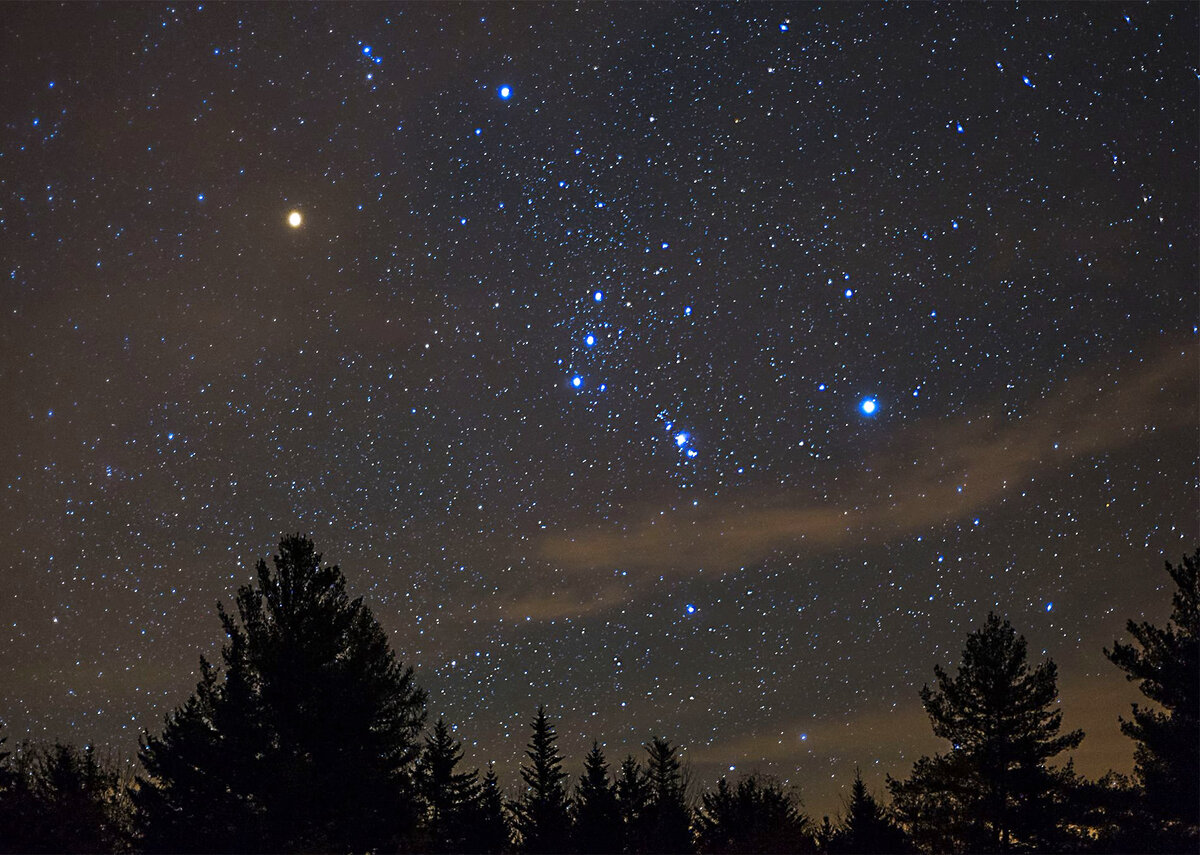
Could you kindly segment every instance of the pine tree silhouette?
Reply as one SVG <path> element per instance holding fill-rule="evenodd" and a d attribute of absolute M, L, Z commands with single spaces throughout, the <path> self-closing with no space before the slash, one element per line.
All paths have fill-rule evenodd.
<path fill-rule="evenodd" d="M 845 805 L 845 818 L 829 846 L 829 852 L 850 855 L 857 853 L 902 853 L 908 851 L 907 841 L 903 833 L 889 818 L 884 808 L 868 791 L 861 775 L 861 771 L 856 767 L 850 796 Z"/>
<path fill-rule="evenodd" d="M 647 778 L 649 786 L 649 799 L 646 828 L 648 836 L 647 844 L 649 851 L 661 853 L 685 853 L 694 851 L 690 828 L 690 812 L 685 800 L 685 781 L 676 748 L 663 738 L 654 737 L 646 747 L 648 756 L 647 769 Z"/>
<path fill-rule="evenodd" d="M 622 851 L 626 853 L 637 853 L 646 851 L 645 846 L 648 842 L 648 832 L 646 828 L 650 798 L 649 784 L 644 770 L 634 755 L 628 755 L 621 764 L 615 787 L 621 831 Z"/>
<path fill-rule="evenodd" d="M 609 775 L 608 766 L 598 742 L 593 742 L 592 748 L 586 756 L 584 762 L 584 771 L 579 780 L 573 801 L 573 836 L 576 851 L 583 853 L 613 853 L 621 851 L 620 819 L 615 786 Z"/>
<path fill-rule="evenodd" d="M 511 834 L 502 792 L 493 766 L 489 764 L 488 769 L 477 790 L 466 821 L 467 834 L 463 846 L 463 851 L 469 853 L 499 853 L 509 851 L 511 846 Z"/>
<path fill-rule="evenodd" d="M 562 770 L 562 758 L 555 744 L 557 737 L 553 724 L 548 720 L 543 706 L 539 706 L 532 727 L 533 733 L 526 752 L 527 762 L 522 764 L 520 772 L 525 788 L 520 798 L 512 808 L 522 851 L 529 853 L 551 853 L 567 851 L 570 842 L 566 787 L 567 774 Z"/>
<path fill-rule="evenodd" d="M 431 734 L 426 737 L 425 745 L 417 764 L 416 779 L 423 810 L 422 821 L 421 849 L 431 852 L 460 852 L 464 850 L 469 830 L 468 825 L 474 818 L 471 814 L 479 786 L 477 769 L 471 772 L 456 771 L 462 756 L 462 744 L 454 740 L 444 719 L 439 718 Z"/>
<path fill-rule="evenodd" d="M 949 754 L 919 758 L 908 780 L 888 779 L 896 810 L 918 844 L 939 850 L 1006 851 L 1016 848 L 1057 849 L 1063 847 L 1066 821 L 1062 808 L 1075 783 L 1072 769 L 1053 769 L 1046 764 L 1061 752 L 1078 746 L 1083 737 L 1082 730 L 1060 734 L 1062 712 L 1052 708 L 1057 700 L 1056 667 L 1050 659 L 1030 671 L 1026 659 L 1026 643 L 1007 622 L 990 613 L 983 627 L 970 634 L 955 678 L 936 665 L 937 690 L 925 686 L 920 694 L 936 735 L 952 743 Z"/>
<path fill-rule="evenodd" d="M 1200 577 L 1200 549 L 1191 556 L 1184 556 L 1178 567 L 1167 563 L 1166 568 L 1177 588 L 1172 597 L 1172 613 L 1164 630 L 1145 622 L 1128 621 L 1127 630 L 1136 644 L 1114 643 L 1112 650 L 1104 650 L 1106 657 L 1125 672 L 1128 680 L 1138 681 L 1141 692 L 1162 710 L 1133 704 L 1132 719 L 1121 719 L 1121 731 L 1135 741 L 1135 774 L 1145 793 L 1145 807 L 1177 840 L 1163 844 L 1175 848 L 1183 846 L 1195 851 L 1200 840 Z"/>
<path fill-rule="evenodd" d="M 317 850 L 331 852 L 394 848 L 414 832 L 417 803 L 411 776 L 424 716 L 424 694 L 412 684 L 412 670 L 398 664 L 385 634 L 361 599 L 349 600 L 344 576 L 336 566 L 323 565 L 311 542 L 299 535 L 283 538 L 272 569 L 259 560 L 256 584 L 241 587 L 236 597 L 237 621 L 218 605 L 218 613 L 229 640 L 222 650 L 223 674 L 201 659 L 201 678 L 191 698 L 168 717 L 162 736 L 145 735 L 140 756 L 146 772 L 137 795 L 146 850 L 230 852 Z"/>

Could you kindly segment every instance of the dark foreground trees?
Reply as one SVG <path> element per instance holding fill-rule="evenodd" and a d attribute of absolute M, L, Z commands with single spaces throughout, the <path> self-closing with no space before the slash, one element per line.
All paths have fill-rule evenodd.
<path fill-rule="evenodd" d="M 350 600 L 339 568 L 322 564 L 310 540 L 297 536 L 283 539 L 272 569 L 259 560 L 256 584 L 238 589 L 236 619 L 218 608 L 229 641 L 222 649 L 222 672 L 201 660 L 201 678 L 192 697 L 169 717 L 162 735 L 145 735 L 140 757 L 147 773 L 136 796 L 142 819 L 143 846 L 149 851 L 191 852 L 314 851 L 357 851 L 395 849 L 414 831 L 417 810 L 412 775 L 424 713 L 424 694 L 413 685 L 411 668 L 402 667 L 388 646 L 387 637 L 361 599 Z"/>
<path fill-rule="evenodd" d="M 52 745 L 25 745 L 18 759 L 0 754 L 0 852 L 63 853 L 115 852 L 127 850 L 131 843 L 132 808 L 128 793 L 128 780 L 115 763 L 102 761 L 91 746 L 81 749 L 69 744 L 56 743 Z"/>
<path fill-rule="evenodd" d="M 461 743 L 454 739 L 445 720 L 439 717 L 431 734 L 427 736 L 416 769 L 416 783 L 421 802 L 421 833 L 417 842 L 422 851 L 441 853 L 462 852 L 475 849 L 469 831 L 478 819 L 474 814 L 479 795 L 478 769 L 468 772 L 458 769 L 463 754 Z"/>
<path fill-rule="evenodd" d="M 569 847 L 569 823 L 566 784 L 567 775 L 562 767 L 563 759 L 556 746 L 557 734 L 543 707 L 539 705 L 532 727 L 532 733 L 526 754 L 527 760 L 522 766 L 520 772 L 524 787 L 520 797 L 512 806 L 515 826 L 523 851 L 531 853 L 550 853 L 566 851 Z"/>
<path fill-rule="evenodd" d="M 582 853 L 616 853 L 622 851 L 621 825 L 615 783 L 610 777 L 607 763 L 598 742 L 593 742 L 592 748 L 584 759 L 584 771 L 577 784 L 572 804 L 572 835 L 575 851 Z"/>
<path fill-rule="evenodd" d="M 950 742 L 947 753 L 919 758 L 907 780 L 888 780 L 894 804 L 877 802 L 857 773 L 841 820 L 813 826 L 792 791 L 755 774 L 689 799 L 687 773 L 678 749 L 662 737 L 648 741 L 643 762 L 630 755 L 613 775 L 598 742 L 594 742 L 572 796 L 553 724 L 540 706 L 534 720 L 517 800 L 506 804 L 497 774 L 462 770 L 463 747 L 441 719 L 419 745 L 425 698 L 388 648 L 385 635 L 360 600 L 350 600 L 338 568 L 323 566 L 310 541 L 296 537 L 283 540 L 272 570 L 259 561 L 257 583 L 238 590 L 236 617 L 217 607 L 228 638 L 217 667 L 201 659 L 200 679 L 189 699 L 169 716 L 162 734 L 143 736 L 141 787 L 87 749 L 0 744 L 0 851 L 424 852 L 754 852 L 1197 851 L 1197 702 L 1200 695 L 1198 553 L 1168 570 L 1177 587 L 1167 628 L 1130 622 L 1131 641 L 1105 652 L 1152 701 L 1122 726 L 1136 742 L 1136 773 L 1085 781 L 1051 762 L 1080 743 L 1081 732 L 1062 733 L 1053 661 L 1030 666 L 1024 638 L 994 614 L 970 637 L 955 675 L 935 666 L 936 686 L 920 693 L 936 734 Z"/>
<path fill-rule="evenodd" d="M 908 851 L 908 842 L 904 834 L 893 822 L 888 812 L 867 789 L 860 770 L 856 768 L 850 796 L 845 802 L 845 815 L 840 826 L 834 833 L 830 841 L 827 851 L 841 855 L 852 855 L 856 853 L 902 853 Z"/>
<path fill-rule="evenodd" d="M 703 794 L 695 816 L 695 831 L 699 851 L 703 853 L 804 853 L 817 851 L 810 821 L 801 810 L 798 800 L 772 780 L 748 774 L 732 785 L 723 776 L 718 782 L 716 789 Z"/>
<path fill-rule="evenodd" d="M 921 697 L 936 735 L 951 742 L 949 753 L 919 758 L 908 780 L 888 780 L 896 810 L 917 844 L 934 851 L 965 851 L 988 852 L 1025 849 L 1060 851 L 1069 845 L 1067 807 L 1075 780 L 1071 769 L 1051 768 L 1049 761 L 1082 742 L 1082 731 L 1060 733 L 1062 712 L 1052 708 L 1057 698 L 1056 667 L 1050 659 L 1031 669 L 1027 663 L 1026 642 L 1008 622 L 990 613 L 983 627 L 970 635 L 955 677 L 936 665 L 937 689 L 922 688 Z"/>
<path fill-rule="evenodd" d="M 1121 731 L 1135 741 L 1135 775 L 1144 792 L 1143 809 L 1168 848 L 1197 852 L 1200 841 L 1200 580 L 1200 549 L 1176 566 L 1167 563 L 1166 568 L 1176 587 L 1172 597 L 1172 612 L 1165 629 L 1146 622 L 1128 621 L 1127 628 L 1135 643 L 1116 642 L 1106 654 L 1155 706 L 1133 705 L 1131 720 L 1121 719 Z"/>

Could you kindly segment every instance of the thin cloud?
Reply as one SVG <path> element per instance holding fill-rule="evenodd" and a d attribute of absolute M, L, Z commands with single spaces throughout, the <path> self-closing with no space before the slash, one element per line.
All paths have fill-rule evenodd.
<path fill-rule="evenodd" d="M 722 573 L 764 558 L 780 548 L 832 549 L 851 542 L 886 541 L 970 516 L 1034 480 L 1061 471 L 1080 458 L 1112 452 L 1138 442 L 1165 440 L 1168 434 L 1197 426 L 1197 348 L 1190 341 L 1164 348 L 1126 367 L 1086 372 L 1064 383 L 1023 416 L 988 416 L 922 422 L 902 432 L 871 473 L 852 479 L 840 502 L 781 504 L 768 508 L 747 508 L 729 501 L 709 511 L 682 512 L 669 518 L 647 512 L 617 532 L 576 532 L 549 536 L 541 542 L 540 556 L 555 573 L 565 600 L 573 600 L 571 574 L 620 567 L 638 575 L 686 575 L 699 566 Z M 604 599 L 591 590 L 591 608 L 603 607 Z"/>

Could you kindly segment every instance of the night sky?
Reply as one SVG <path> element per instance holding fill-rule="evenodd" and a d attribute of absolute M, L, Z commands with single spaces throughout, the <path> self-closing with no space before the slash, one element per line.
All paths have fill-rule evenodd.
<path fill-rule="evenodd" d="M 967 634 L 995 609 L 1059 666 L 1064 725 L 1089 732 L 1075 759 L 1087 775 L 1132 766 L 1132 745 L 1116 727 L 1137 692 L 1102 655 L 1130 617 L 1164 622 L 1171 592 L 1163 566 L 1197 544 L 1198 6 L 1193 3 L 896 6 L 773 4 L 36 5 L 0 7 L 0 396 L 0 709 L 10 740 L 68 738 L 133 756 L 138 734 L 183 701 L 223 639 L 215 612 L 288 532 L 305 532 L 366 599 L 477 765 L 490 760 L 512 782 L 536 704 L 547 704 L 574 776 L 593 737 L 616 759 L 658 734 L 683 745 L 700 783 L 755 768 L 800 786 L 810 813 L 831 813 L 859 763 L 871 788 L 939 747 L 917 698 L 935 663 L 955 664 Z"/>

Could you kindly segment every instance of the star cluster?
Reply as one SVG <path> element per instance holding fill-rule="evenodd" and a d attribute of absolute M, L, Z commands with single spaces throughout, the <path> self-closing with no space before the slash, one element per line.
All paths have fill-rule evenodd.
<path fill-rule="evenodd" d="M 431 693 L 430 710 L 458 724 L 472 761 L 514 772 L 534 705 L 546 702 L 573 758 L 599 737 L 614 756 L 659 733 L 682 745 L 701 777 L 756 767 L 802 786 L 811 810 L 830 812 L 857 763 L 873 786 L 933 745 L 916 692 L 992 608 L 1059 663 L 1067 725 L 1090 732 L 1076 758 L 1089 774 L 1132 762 L 1115 720 L 1131 690 L 1100 655 L 1130 617 L 1161 618 L 1168 606 L 1152 571 L 1194 545 L 1197 532 L 1197 6 L 1165 2 L 1144 6 L 622 5 L 12 5 L 1 26 L 0 232 L 5 273 L 0 333 L 0 531 L 4 536 L 0 714 L 12 735 L 100 741 L 128 753 L 195 684 L 198 657 L 221 643 L 213 603 L 229 599 L 284 532 L 303 531 L 349 575 Z"/>

